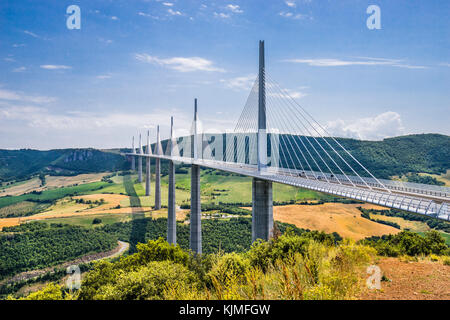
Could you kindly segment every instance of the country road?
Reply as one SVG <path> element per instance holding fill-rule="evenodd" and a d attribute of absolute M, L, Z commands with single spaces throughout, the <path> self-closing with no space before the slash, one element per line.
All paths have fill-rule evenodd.
<path fill-rule="evenodd" d="M 129 243 L 121 241 L 118 241 L 118 246 L 112 250 L 104 252 L 89 254 L 74 260 L 68 261 L 58 265 L 47 267 L 43 269 L 22 272 L 10 278 L 0 281 L 0 285 L 7 283 L 13 283 L 19 281 L 26 280 L 43 275 L 43 274 L 53 271 L 54 268 L 65 268 L 71 265 L 76 265 L 82 263 L 86 263 L 105 259 L 114 258 L 121 255 L 126 252 L 129 248 Z"/>

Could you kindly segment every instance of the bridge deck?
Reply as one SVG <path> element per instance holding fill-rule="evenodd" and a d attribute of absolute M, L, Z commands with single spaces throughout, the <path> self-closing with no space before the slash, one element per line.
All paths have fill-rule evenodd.
<path fill-rule="evenodd" d="M 157 158 L 202 166 L 279 183 L 313 190 L 388 207 L 431 216 L 446 220 L 450 220 L 449 204 L 450 200 L 450 193 L 444 188 L 430 188 L 426 185 L 416 184 L 409 184 L 403 185 L 395 182 L 397 181 L 382 180 L 383 185 L 374 180 L 364 177 L 366 184 L 356 177 L 351 177 L 349 182 L 337 176 L 335 177 L 328 174 L 326 177 L 313 172 L 306 172 L 290 169 L 269 167 L 263 172 L 258 172 L 257 167 L 253 165 L 212 160 L 162 155 L 135 154 L 127 153 L 126 156 L 133 156 Z"/>

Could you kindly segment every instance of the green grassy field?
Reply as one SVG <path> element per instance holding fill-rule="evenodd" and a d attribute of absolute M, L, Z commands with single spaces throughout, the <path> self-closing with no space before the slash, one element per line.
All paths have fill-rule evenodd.
<path fill-rule="evenodd" d="M 0 190 L 2 190 L 7 189 L 12 187 L 21 185 L 26 183 L 30 180 L 31 180 L 32 179 L 26 180 L 15 182 L 10 182 L 7 186 L 6 183 L 1 183 L 0 186 Z"/>
<path fill-rule="evenodd" d="M 102 193 L 104 188 L 109 185 L 108 183 L 101 181 L 96 182 L 70 187 L 66 187 L 43 191 L 39 193 L 33 193 L 25 194 L 18 196 L 6 196 L 0 198 L 0 208 L 1 208 L 24 201 L 30 201 L 49 202 L 66 197 L 66 196 L 80 194 L 86 194 L 90 192 L 96 191 L 98 193 Z"/>
<path fill-rule="evenodd" d="M 450 234 L 444 232 L 438 231 L 445 240 L 447 245 L 449 245 L 450 247 Z M 423 236 L 426 234 L 423 232 L 416 232 L 419 234 Z"/>
<path fill-rule="evenodd" d="M 202 202 L 243 203 L 251 203 L 251 178 L 239 176 L 226 176 L 207 173 L 206 170 L 202 170 L 201 179 L 201 192 Z M 137 183 L 137 174 L 129 176 L 116 176 L 111 179 L 116 183 L 107 186 L 101 190 L 101 193 L 112 193 L 129 195 L 139 197 L 140 205 L 145 206 L 152 206 L 154 202 L 153 189 L 154 191 L 154 175 L 152 176 L 151 185 L 152 195 L 149 197 L 145 197 L 145 183 Z M 324 200 L 331 199 L 332 196 L 313 191 L 280 184 L 273 184 L 273 197 L 274 201 L 304 200 Z M 190 197 L 190 174 L 176 174 L 176 201 L 178 205 L 185 203 L 189 203 Z M 162 205 L 167 205 L 168 176 L 163 176 L 161 180 Z M 124 202 L 123 206 L 130 206 Z M 92 191 L 91 194 L 99 192 Z"/>
<path fill-rule="evenodd" d="M 73 225 L 77 225 L 89 228 L 93 228 L 115 223 L 120 222 L 126 222 L 132 220 L 132 214 L 97 214 L 99 215 L 77 216 L 61 218 L 53 218 L 44 220 L 45 222 L 50 223 L 59 223 Z M 99 224 L 94 224 L 92 223 L 95 218 L 99 218 L 102 222 Z"/>
<path fill-rule="evenodd" d="M 4 207 L 0 208 L 0 218 L 13 217 L 25 216 L 36 213 L 49 207 L 50 204 L 32 202 L 30 201 L 20 201 L 22 202 L 12 204 Z"/>

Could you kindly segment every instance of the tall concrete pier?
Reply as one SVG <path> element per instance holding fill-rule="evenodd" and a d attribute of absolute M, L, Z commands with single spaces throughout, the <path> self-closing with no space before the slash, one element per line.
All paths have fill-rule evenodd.
<path fill-rule="evenodd" d="M 191 201 L 190 208 L 191 206 L 190 219 L 190 248 L 193 252 L 198 253 L 202 253 L 202 243 L 201 222 L 201 218 L 200 179 L 200 166 L 196 165 L 191 165 Z"/>
<path fill-rule="evenodd" d="M 131 170 L 134 171 L 135 171 L 135 156 L 131 156 Z M 132 153 L 135 154 L 136 152 L 134 144 L 134 135 L 132 138 Z"/>
<path fill-rule="evenodd" d="M 263 174 L 267 168 L 267 144 L 266 111 L 266 105 L 265 82 L 265 68 L 264 45 L 264 41 L 259 41 L 259 61 L 258 92 L 258 123 L 257 146 L 257 159 L 258 171 Z"/>
<path fill-rule="evenodd" d="M 151 166 L 150 157 L 146 157 L 146 191 L 145 195 L 148 196 L 150 195 L 151 187 Z M 149 129 L 147 132 L 147 139 L 146 154 L 151 154 L 150 143 L 150 138 Z"/>
<path fill-rule="evenodd" d="M 142 183 L 143 179 L 142 174 L 142 157 L 140 156 L 138 158 L 138 179 L 139 183 Z M 138 152 L 141 156 L 142 153 L 143 155 L 142 145 L 141 134 L 139 134 L 139 148 Z"/>
<path fill-rule="evenodd" d="M 253 177 L 252 186 L 252 242 L 257 239 L 268 240 L 273 236 L 273 215 L 272 182 L 259 179 Z M 257 147 L 257 157 L 258 171 L 262 174 L 266 173 L 267 161 L 267 135 L 266 118 L 265 69 L 264 46 L 264 41 L 259 41 L 259 78 L 258 107 L 258 124 Z"/>
<path fill-rule="evenodd" d="M 176 244 L 176 212 L 175 189 L 175 169 L 173 161 L 169 161 L 169 165 L 168 198 L 168 219 L 167 242 L 171 244 Z M 170 143 L 169 148 L 170 155 L 172 155 L 173 143 L 173 117 L 171 117 Z"/>
<path fill-rule="evenodd" d="M 191 201 L 190 206 L 191 210 L 190 215 L 190 249 L 194 252 L 198 254 L 202 254 L 202 244 L 201 221 L 201 208 L 200 175 L 200 166 L 196 165 L 191 165 Z M 194 131 L 193 133 L 194 159 L 198 159 L 198 147 L 197 116 L 197 99 L 195 99 L 194 114 Z"/>
<path fill-rule="evenodd" d="M 160 159 L 156 157 L 155 162 L 155 204 L 154 209 L 157 210 L 161 209 L 161 188 L 160 181 L 161 177 L 160 166 Z M 155 149 L 155 154 L 157 155 L 161 155 L 162 153 L 160 140 L 160 136 L 159 125 L 157 127 L 157 139 Z"/>
<path fill-rule="evenodd" d="M 253 178 L 252 185 L 252 242 L 258 239 L 269 240 L 273 235 L 273 210 L 272 187 L 272 182 L 255 178 Z"/>

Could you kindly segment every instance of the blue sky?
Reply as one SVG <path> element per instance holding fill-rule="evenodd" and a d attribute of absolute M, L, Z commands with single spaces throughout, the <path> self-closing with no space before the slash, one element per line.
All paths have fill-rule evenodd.
<path fill-rule="evenodd" d="M 193 98 L 198 97 L 200 115 L 205 129 L 222 130 L 233 127 L 244 105 L 258 68 L 258 39 L 266 40 L 266 71 L 321 123 L 336 135 L 366 139 L 381 139 L 385 137 L 413 133 L 437 133 L 450 134 L 450 21 L 450 1 L 357 1 L 292 0 L 284 1 L 218 1 L 126 0 L 50 1 L 2 0 L 0 5 L 0 148 L 32 148 L 93 147 L 104 148 L 129 146 L 131 136 L 150 129 L 154 137 L 156 124 L 162 125 L 162 138 L 167 137 L 170 115 L 174 116 L 178 136 L 187 132 L 192 118 Z M 81 30 L 69 30 L 66 26 L 66 8 L 77 4 L 81 10 Z M 369 30 L 366 25 L 368 5 L 377 4 L 381 11 L 381 30 Z"/>

